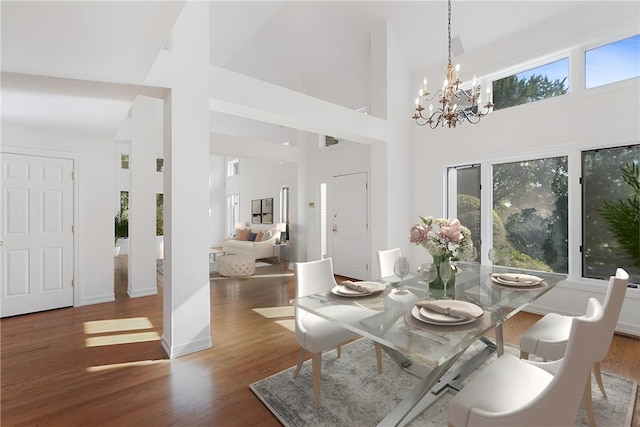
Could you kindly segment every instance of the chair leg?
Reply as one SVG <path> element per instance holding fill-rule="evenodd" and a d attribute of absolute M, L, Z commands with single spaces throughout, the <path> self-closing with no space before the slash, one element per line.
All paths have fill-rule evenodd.
<path fill-rule="evenodd" d="M 382 374 L 382 348 L 380 344 L 378 343 L 374 343 L 377 364 L 378 374 Z"/>
<path fill-rule="evenodd" d="M 527 352 L 525 352 L 521 350 L 520 353 L 520 358 L 523 359 L 528 360 L 529 356 L 529 353 Z"/>
<path fill-rule="evenodd" d="M 341 347 L 339 344 L 336 349 L 337 358 L 340 358 L 341 356 Z"/>
<path fill-rule="evenodd" d="M 298 363 L 295 371 L 293 377 L 297 377 L 299 373 L 304 362 L 304 360 L 306 353 L 305 348 L 304 350 L 301 346 L 300 349 L 298 359 Z"/>
<path fill-rule="evenodd" d="M 321 369 L 321 357 L 322 353 L 320 352 L 318 353 L 312 353 L 312 360 L 313 382 L 314 405 L 317 410 L 320 406 L 320 391 Z"/>
<path fill-rule="evenodd" d="M 584 397 L 585 407 L 589 420 L 591 427 L 597 427 L 594 416 L 593 409 L 591 393 L 591 373 L 589 373 L 589 377 L 584 391 Z"/>
<path fill-rule="evenodd" d="M 596 381 L 602 394 L 604 398 L 608 398 L 603 384 L 601 372 L 600 367 L 600 362 L 596 362 L 593 366 L 594 376 L 595 374 Z"/>

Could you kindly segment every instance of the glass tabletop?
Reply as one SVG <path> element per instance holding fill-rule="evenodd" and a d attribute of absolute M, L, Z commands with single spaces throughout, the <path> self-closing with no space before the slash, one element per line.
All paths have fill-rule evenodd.
<path fill-rule="evenodd" d="M 515 314 L 525 306 L 550 290 L 567 275 L 561 274 L 501 267 L 483 266 L 472 263 L 458 263 L 454 301 L 463 301 L 477 305 L 483 310 L 483 314 L 475 320 L 462 324 L 435 324 L 428 322 L 416 312 L 416 302 L 427 298 L 427 284 L 414 277 L 409 276 L 404 279 L 405 294 L 398 294 L 394 288 L 400 280 L 394 277 L 380 279 L 386 286 L 384 290 L 362 297 L 341 296 L 336 292 L 324 292 L 297 298 L 290 301 L 294 306 L 335 322 L 348 329 L 420 361 L 427 366 L 438 366 L 465 349 L 474 341 Z M 544 280 L 539 284 L 524 287 L 522 283 L 510 285 L 496 282 L 491 273 L 527 274 L 536 276 Z M 349 316 L 336 316 L 337 307 L 350 307 Z M 438 291 L 433 289 L 430 294 L 437 299 Z"/>

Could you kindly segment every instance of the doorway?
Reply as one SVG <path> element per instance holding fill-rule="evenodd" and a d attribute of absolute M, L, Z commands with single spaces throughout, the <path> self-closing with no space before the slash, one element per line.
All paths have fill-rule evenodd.
<path fill-rule="evenodd" d="M 333 176 L 328 188 L 327 225 L 329 225 L 327 243 L 329 256 L 333 259 L 334 274 L 357 279 L 367 280 L 369 276 L 369 265 L 368 202 L 368 180 L 366 172 Z"/>

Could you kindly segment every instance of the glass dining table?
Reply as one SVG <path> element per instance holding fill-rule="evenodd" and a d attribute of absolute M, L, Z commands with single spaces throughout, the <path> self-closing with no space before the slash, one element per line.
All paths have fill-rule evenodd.
<path fill-rule="evenodd" d="M 398 292 L 397 285 L 400 279 L 394 276 L 380 279 L 386 286 L 384 290 L 369 295 L 356 297 L 340 295 L 335 289 L 290 300 L 292 305 L 334 322 L 358 334 L 381 344 L 388 355 L 403 369 L 421 378 L 416 387 L 380 422 L 380 426 L 405 426 L 430 406 L 447 391 L 456 393 L 461 387 L 460 381 L 476 369 L 496 352 L 501 356 L 504 350 L 502 324 L 528 304 L 540 297 L 567 277 L 562 274 L 459 262 L 454 291 L 453 304 L 462 304 L 454 301 L 465 301 L 481 308 L 483 312 L 479 317 L 455 323 L 431 322 L 420 315 L 416 302 L 428 299 L 443 299 L 443 290 L 428 290 L 426 283 L 413 276 L 407 276 L 403 281 L 404 293 Z M 539 283 L 497 281 L 495 274 L 533 275 L 542 279 Z M 350 305 L 368 309 L 359 311 L 362 315 L 346 317 L 335 317 L 333 306 Z M 477 340 L 485 344 L 476 353 L 455 369 L 450 369 L 462 354 Z M 485 336 L 493 329 L 495 338 Z"/>

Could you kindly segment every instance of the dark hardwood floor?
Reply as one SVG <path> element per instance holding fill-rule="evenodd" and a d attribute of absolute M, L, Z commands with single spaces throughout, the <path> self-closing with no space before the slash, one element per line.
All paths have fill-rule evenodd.
<path fill-rule="evenodd" d="M 237 280 L 217 278 L 211 280 L 211 330 L 213 348 L 169 361 L 160 344 L 162 329 L 162 287 L 158 295 L 133 299 L 126 297 L 127 274 L 122 262 L 117 262 L 115 302 L 76 308 L 69 308 L 1 319 L 1 379 L 0 422 L 3 427 L 18 426 L 280 426 L 278 422 L 248 388 L 249 384 L 294 365 L 298 350 L 294 334 L 284 326 L 292 326 L 292 310 L 288 302 L 294 295 L 294 276 L 281 265 L 260 269 L 257 274 L 276 274 Z M 604 371 L 640 382 L 640 342 L 634 338 L 615 335 L 609 356 L 601 365 Z M 520 313 L 504 324 L 505 340 L 517 345 L 521 333 L 538 319 L 536 315 Z M 270 319 L 252 309 L 281 307 Z M 638 423 L 638 403 L 634 422 Z"/>

